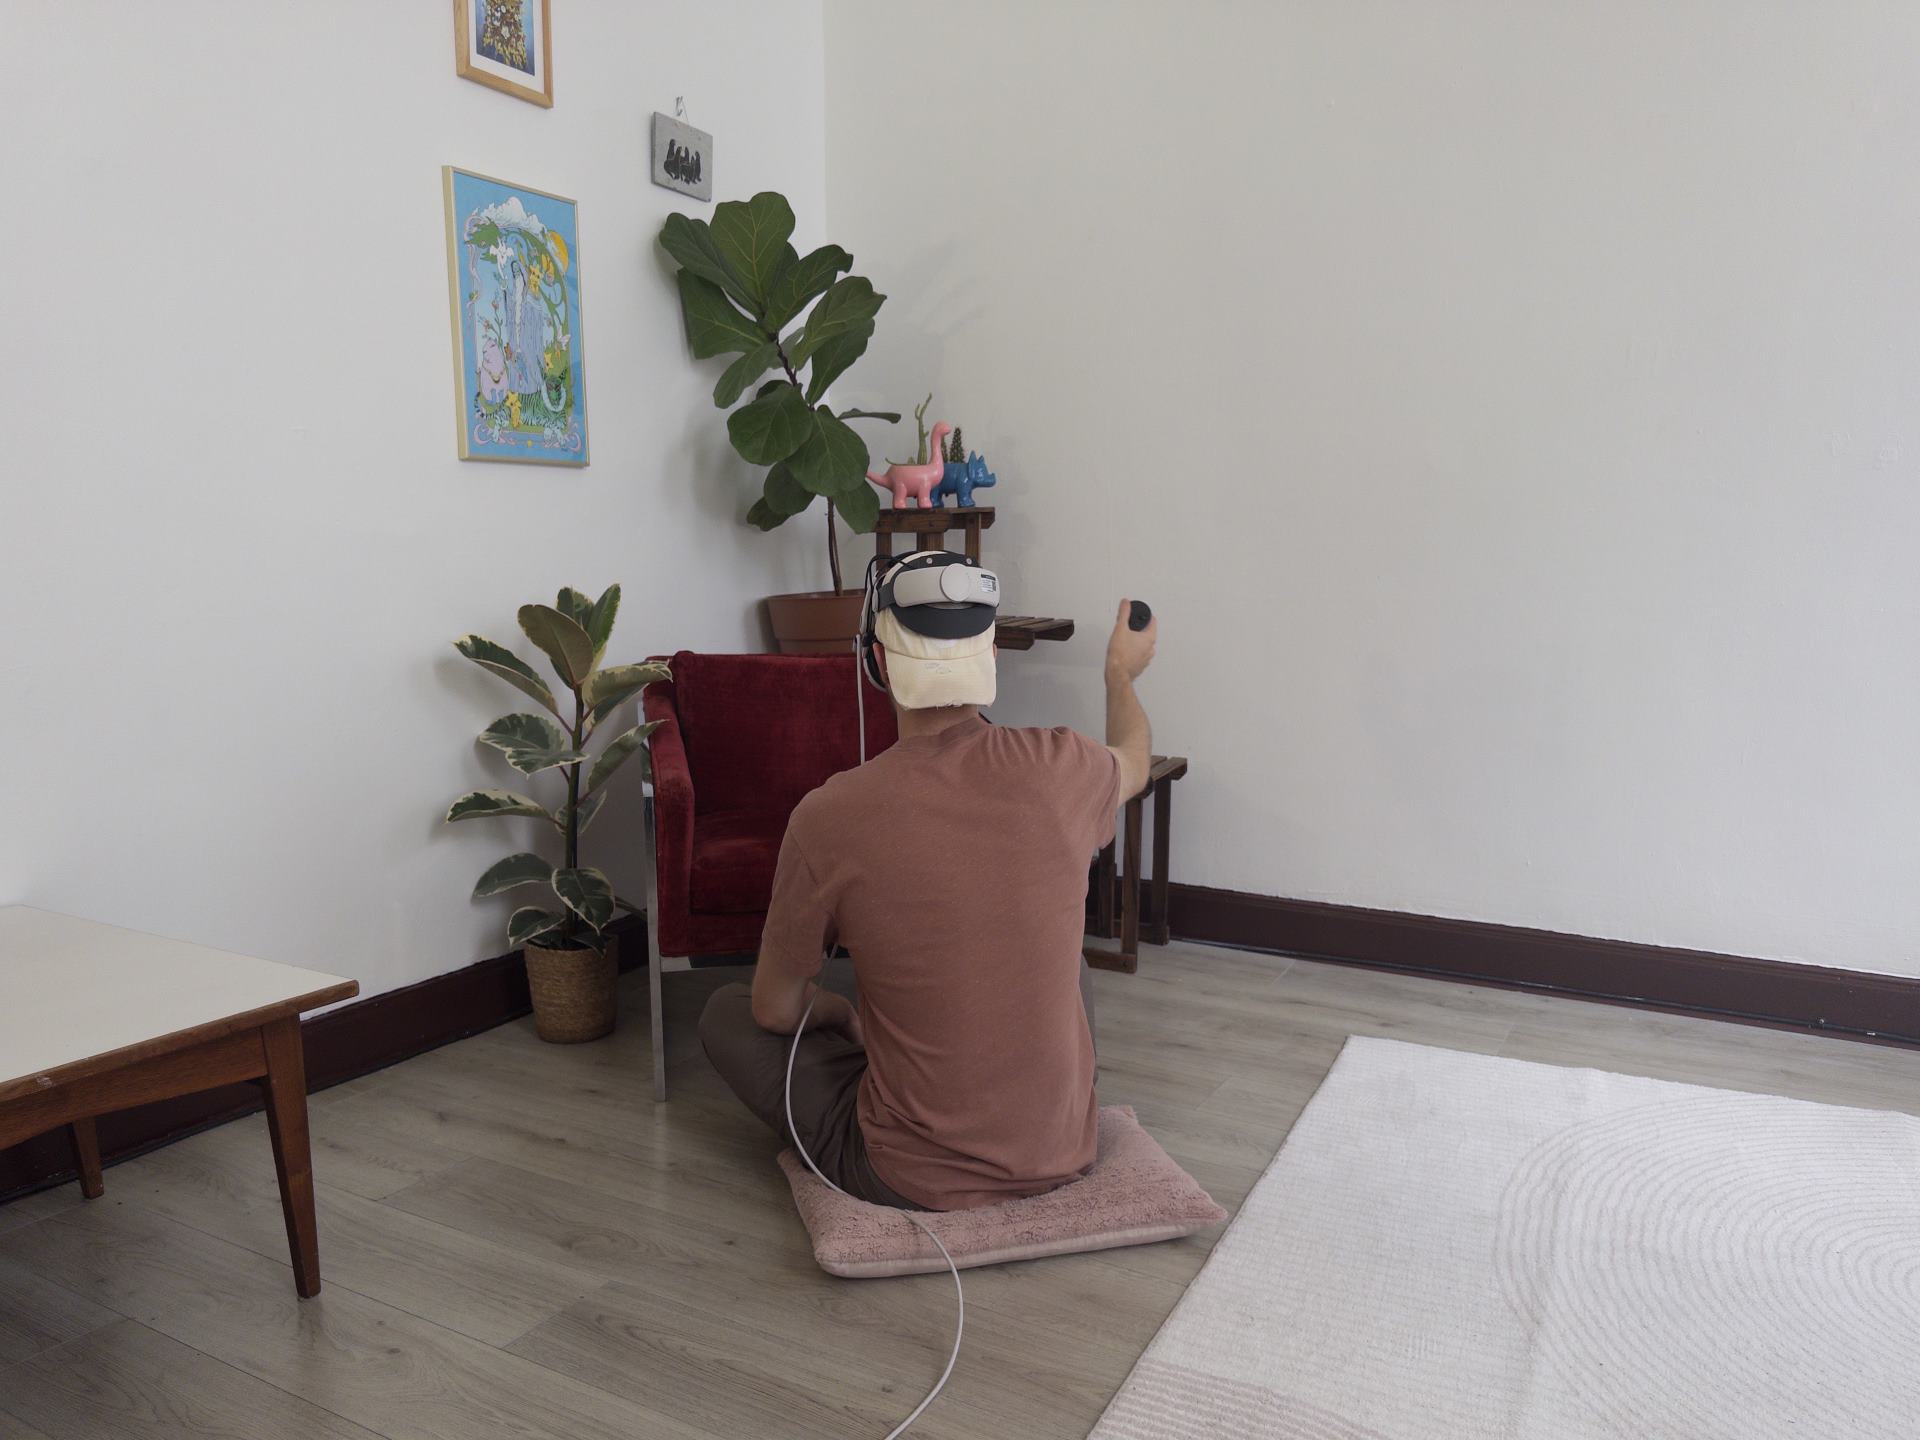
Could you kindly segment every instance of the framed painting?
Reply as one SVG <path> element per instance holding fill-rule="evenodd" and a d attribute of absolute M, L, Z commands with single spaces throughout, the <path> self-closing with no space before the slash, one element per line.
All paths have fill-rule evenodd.
<path fill-rule="evenodd" d="M 585 466 L 588 462 L 586 392 L 578 215 L 574 200 L 446 165 L 443 169 L 454 356 L 457 376 L 460 458 Z"/>
<path fill-rule="evenodd" d="M 553 106 L 550 0 L 454 0 L 456 23 L 456 71 L 461 76 L 547 108 Z"/>

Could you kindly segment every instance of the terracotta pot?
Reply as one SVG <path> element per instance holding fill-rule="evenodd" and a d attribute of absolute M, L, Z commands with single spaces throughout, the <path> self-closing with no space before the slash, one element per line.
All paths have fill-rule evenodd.
<path fill-rule="evenodd" d="M 849 654 L 858 629 L 862 598 L 858 589 L 838 595 L 831 592 L 809 592 L 771 596 L 765 601 L 780 654 Z"/>
<path fill-rule="evenodd" d="M 540 1039 L 554 1043 L 578 1043 L 599 1039 L 615 1028 L 617 964 L 614 951 L 615 941 L 610 939 L 604 954 L 587 948 L 551 948 L 530 942 L 524 949 L 537 1033 Z"/>

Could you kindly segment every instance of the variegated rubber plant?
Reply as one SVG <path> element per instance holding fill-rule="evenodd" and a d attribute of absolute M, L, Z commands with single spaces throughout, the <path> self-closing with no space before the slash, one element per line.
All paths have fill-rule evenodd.
<path fill-rule="evenodd" d="M 476 899 L 531 885 L 545 887 L 561 904 L 557 910 L 531 904 L 514 909 L 508 923 L 508 944 L 518 947 L 534 940 L 599 949 L 617 908 L 636 912 L 639 907 L 617 895 L 603 871 L 579 863 L 579 838 L 604 804 L 606 783 L 638 751 L 657 723 L 639 724 L 617 734 L 593 759 L 585 747 L 598 728 L 648 684 L 669 676 L 662 664 L 600 665 L 619 607 L 620 587 L 614 584 L 594 602 L 570 587 L 559 590 L 555 605 L 522 605 L 517 620 L 528 638 L 548 657 L 565 690 L 561 700 L 536 671 L 510 650 L 475 634 L 453 642 L 460 653 L 536 701 L 548 714 L 520 712 L 498 717 L 478 736 L 525 776 L 559 768 L 566 772 L 566 801 L 554 809 L 520 793 L 496 789 L 474 790 L 454 801 L 445 818 L 450 822 L 486 817 L 529 817 L 549 823 L 564 840 L 564 861 L 558 867 L 531 850 L 507 856 L 486 870 L 472 892 Z"/>

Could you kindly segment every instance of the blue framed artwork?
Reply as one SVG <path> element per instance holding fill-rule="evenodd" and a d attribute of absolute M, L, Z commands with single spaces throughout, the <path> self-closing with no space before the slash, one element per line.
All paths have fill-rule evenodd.
<path fill-rule="evenodd" d="M 454 350 L 457 377 L 460 458 L 584 466 L 589 463 L 577 205 L 571 199 L 449 166 L 443 167 Z"/>

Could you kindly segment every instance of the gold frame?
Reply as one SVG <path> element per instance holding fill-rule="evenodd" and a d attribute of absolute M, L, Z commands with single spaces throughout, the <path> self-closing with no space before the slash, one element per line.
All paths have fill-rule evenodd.
<path fill-rule="evenodd" d="M 460 237 L 455 233 L 454 178 L 456 173 L 574 206 L 575 238 L 571 259 L 579 315 L 575 329 L 582 365 L 585 357 L 584 320 L 585 311 L 579 202 L 571 197 L 448 164 L 442 166 L 444 223 L 448 258 L 449 310 L 453 369 L 456 379 L 456 428 L 459 460 L 465 461 L 547 465 L 585 468 L 590 465 L 590 418 L 582 398 L 580 458 L 575 459 L 546 456 L 482 455 L 470 453 L 469 442 L 465 360 L 461 324 Z"/>
<path fill-rule="evenodd" d="M 472 0 L 453 0 L 456 24 L 456 75 L 546 108 L 553 106 L 553 54 L 551 40 L 551 0 L 538 0 L 541 13 L 539 43 L 545 56 L 544 89 L 536 89 L 475 68 L 470 65 Z"/>

